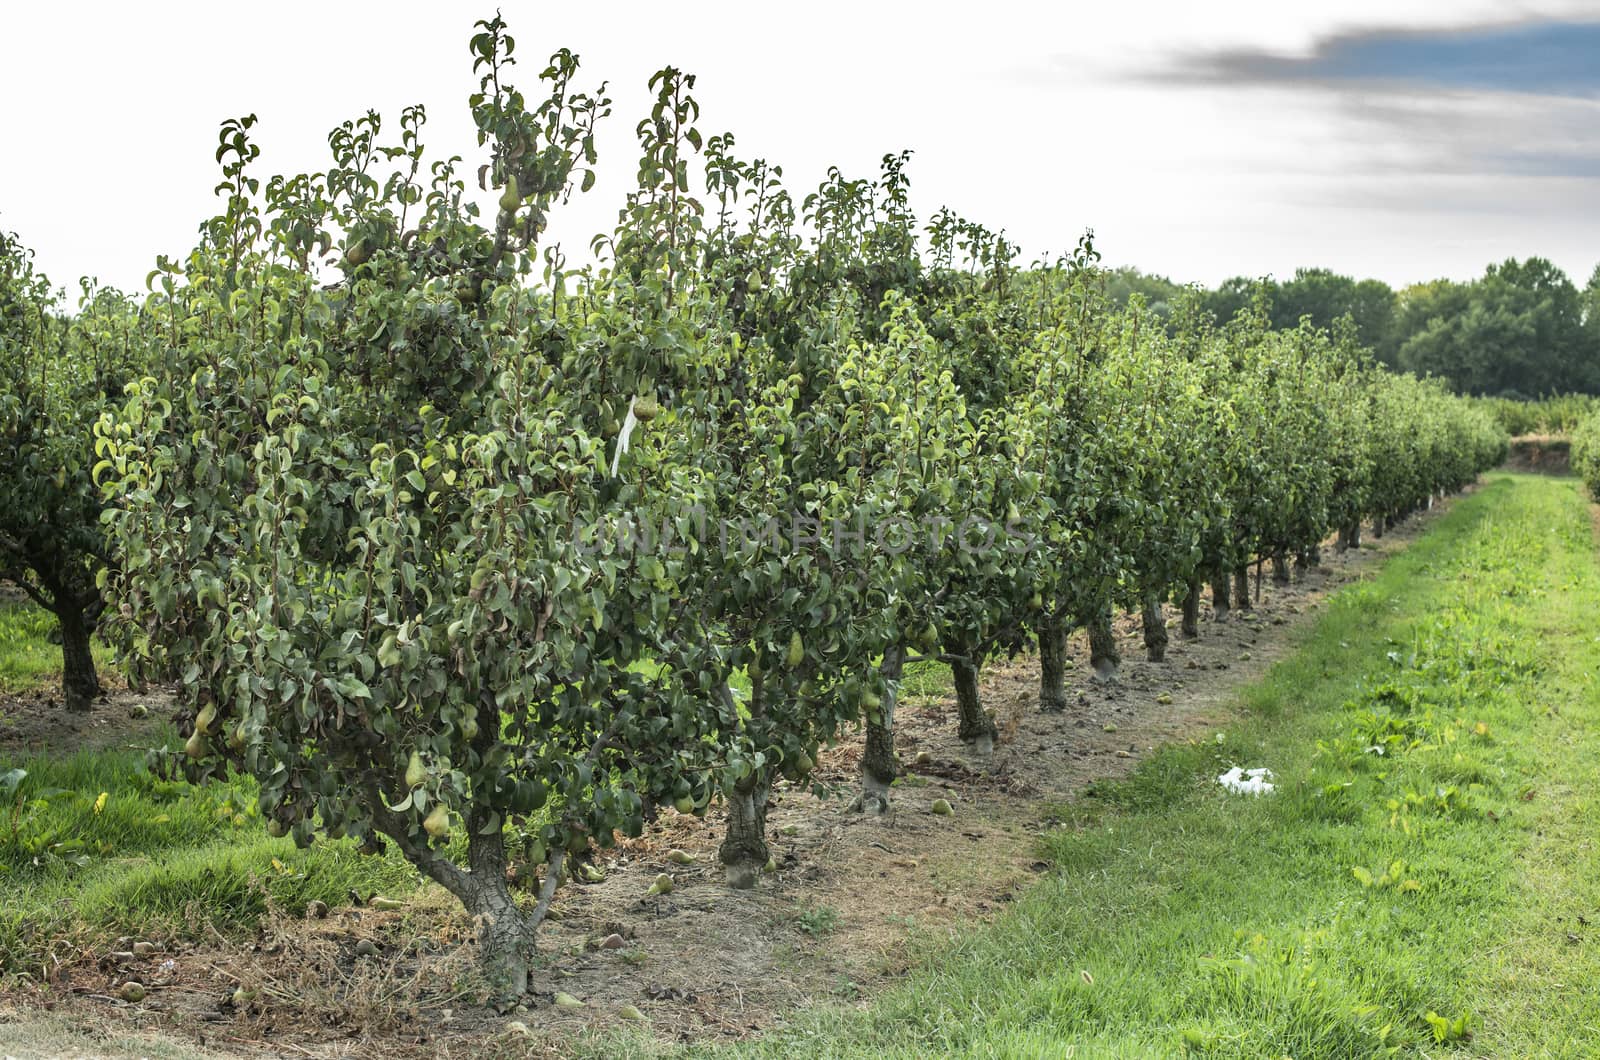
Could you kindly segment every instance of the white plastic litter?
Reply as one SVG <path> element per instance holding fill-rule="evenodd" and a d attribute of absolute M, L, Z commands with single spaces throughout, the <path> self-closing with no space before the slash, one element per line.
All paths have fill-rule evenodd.
<path fill-rule="evenodd" d="M 621 456 L 628 451 L 631 434 L 639 422 L 634 413 L 634 403 L 630 402 L 618 437 L 611 469 L 611 477 L 615 478 L 618 474 Z"/>
<path fill-rule="evenodd" d="M 1259 768 L 1244 770 L 1237 766 L 1218 776 L 1218 782 L 1229 791 L 1238 794 L 1261 795 L 1275 791 L 1275 785 L 1271 782 L 1273 775 L 1269 769 Z"/>

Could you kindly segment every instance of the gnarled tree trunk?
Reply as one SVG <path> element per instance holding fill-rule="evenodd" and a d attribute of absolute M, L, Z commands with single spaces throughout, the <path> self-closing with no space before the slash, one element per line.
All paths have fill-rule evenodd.
<path fill-rule="evenodd" d="M 474 804 L 468 807 L 464 818 L 468 833 L 466 866 L 455 864 L 431 846 L 411 817 L 388 810 L 375 782 L 369 779 L 363 790 L 367 804 L 373 808 L 373 828 L 392 839 L 413 865 L 460 900 L 474 922 L 479 948 L 480 965 L 494 1000 L 506 1009 L 526 993 L 530 963 L 535 949 L 536 932 L 562 879 L 568 855 L 562 850 L 552 851 L 539 899 L 532 910 L 519 906 L 510 889 L 507 873 L 508 861 L 498 812 Z"/>
<path fill-rule="evenodd" d="M 770 789 L 770 770 L 764 766 L 736 784 L 727 798 L 727 816 L 726 835 L 719 849 L 719 859 L 724 865 L 728 884 L 735 889 L 747 889 L 754 886 L 771 856 L 765 837 L 765 828 Z"/>
<path fill-rule="evenodd" d="M 1361 520 L 1357 518 L 1341 529 L 1338 546 L 1341 551 L 1359 548 L 1361 541 Z"/>
<path fill-rule="evenodd" d="M 1187 639 L 1196 639 L 1199 635 L 1198 626 L 1201 590 L 1201 579 L 1196 575 L 1188 583 L 1181 607 L 1182 613 L 1180 628 L 1180 634 Z"/>
<path fill-rule="evenodd" d="M 57 613 L 62 641 L 63 663 L 63 691 L 65 703 L 69 710 L 88 711 L 102 690 L 98 678 L 91 645 L 91 626 L 81 610 L 66 602 Z"/>
<path fill-rule="evenodd" d="M 476 925 L 483 971 L 495 996 L 501 1000 L 518 998 L 527 992 L 529 964 L 535 948 L 536 929 L 548 902 L 541 902 L 536 916 L 517 905 L 507 882 L 507 861 L 502 831 L 493 827 L 489 835 L 479 834 L 480 829 L 498 822 L 497 814 L 492 820 L 477 810 L 468 813 L 468 873 L 462 875 L 457 894 Z M 559 862 L 550 867 L 551 873 L 559 875 Z"/>
<path fill-rule="evenodd" d="M 1144 599 L 1141 613 L 1142 631 L 1148 661 L 1158 663 L 1164 661 L 1165 653 L 1169 640 L 1161 600 L 1157 595 L 1149 594 Z"/>
<path fill-rule="evenodd" d="M 1111 607 L 1107 605 L 1089 624 L 1088 629 L 1091 653 L 1091 663 L 1096 679 L 1103 681 L 1112 681 L 1116 679 L 1120 665 L 1121 659 L 1117 646 L 1112 623 L 1113 615 Z"/>
<path fill-rule="evenodd" d="M 1291 581 L 1291 573 L 1286 553 L 1276 552 L 1271 556 L 1272 576 L 1273 582 L 1278 585 L 1288 585 Z"/>
<path fill-rule="evenodd" d="M 1234 604 L 1240 611 L 1249 611 L 1253 609 L 1253 604 L 1249 578 L 1249 564 L 1242 564 L 1234 570 Z"/>
<path fill-rule="evenodd" d="M 983 708 L 979 699 L 978 680 L 980 660 L 969 655 L 952 663 L 953 675 L 960 722 L 958 734 L 967 748 L 980 763 L 986 764 L 994 749 L 998 730 L 991 716 Z"/>
<path fill-rule="evenodd" d="M 1038 643 L 1041 667 L 1040 686 L 1040 710 L 1046 712 L 1057 712 L 1065 710 L 1067 703 L 1064 685 L 1066 665 L 1066 624 L 1057 619 L 1047 619 L 1038 632 Z"/>
<path fill-rule="evenodd" d="M 1230 579 L 1226 571 L 1213 575 L 1211 582 L 1213 602 L 1214 619 L 1218 622 L 1224 622 L 1228 620 L 1231 609 Z"/>
<path fill-rule="evenodd" d="M 894 746 L 894 723 L 897 697 L 906 654 L 904 644 L 893 644 L 886 650 L 879 670 L 887 686 L 876 715 L 867 717 L 865 748 L 861 765 L 862 775 L 861 812 L 880 816 L 890 810 L 890 788 L 899 774 L 899 765 Z"/>

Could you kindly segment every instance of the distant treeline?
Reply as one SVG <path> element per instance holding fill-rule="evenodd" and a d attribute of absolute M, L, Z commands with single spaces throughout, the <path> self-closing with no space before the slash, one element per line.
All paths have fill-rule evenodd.
<path fill-rule="evenodd" d="M 1348 315 L 1361 342 L 1388 366 L 1444 378 L 1459 393 L 1527 399 L 1566 393 L 1600 394 L 1600 267 L 1581 290 L 1559 267 L 1540 257 L 1491 265 L 1481 278 L 1463 283 L 1440 279 L 1395 290 L 1377 279 L 1358 280 L 1320 268 L 1300 269 L 1289 281 L 1235 277 L 1214 290 L 1191 288 L 1127 266 L 1109 273 L 1110 295 L 1120 303 L 1139 293 L 1156 314 L 1170 318 L 1192 289 L 1199 307 L 1224 322 L 1258 298 L 1267 305 L 1274 327 L 1293 327 L 1304 316 L 1323 328 Z"/>

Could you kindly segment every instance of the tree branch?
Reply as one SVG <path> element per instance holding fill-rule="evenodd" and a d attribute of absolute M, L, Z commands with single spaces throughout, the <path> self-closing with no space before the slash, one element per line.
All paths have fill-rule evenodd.
<path fill-rule="evenodd" d="M 374 781 L 368 778 L 363 781 L 362 788 L 370 807 L 374 825 L 397 844 L 404 855 L 426 875 L 464 901 L 469 888 L 470 873 L 435 852 L 424 843 L 420 845 L 414 840 L 407 820 L 401 815 L 389 809 Z"/>
<path fill-rule="evenodd" d="M 547 917 L 553 898 L 563 879 L 568 856 L 564 848 L 551 853 L 547 860 L 547 870 L 535 907 L 529 914 L 532 927 L 537 927 Z"/>
<path fill-rule="evenodd" d="M 19 587 L 28 596 L 41 607 L 53 614 L 57 611 L 56 601 L 45 595 L 45 590 L 35 584 L 25 576 L 21 568 L 0 569 L 0 579 L 9 580 Z"/>

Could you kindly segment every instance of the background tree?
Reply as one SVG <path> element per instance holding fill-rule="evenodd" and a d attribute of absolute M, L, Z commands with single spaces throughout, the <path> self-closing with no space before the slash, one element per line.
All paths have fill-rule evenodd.
<path fill-rule="evenodd" d="M 1172 314 L 1176 301 L 1187 288 L 1163 275 L 1142 272 L 1131 265 L 1106 270 L 1103 279 L 1107 299 L 1117 307 L 1127 306 L 1134 296 L 1138 296 L 1143 299 L 1145 310 L 1155 323 L 1164 325 Z"/>
<path fill-rule="evenodd" d="M 1469 285 L 1440 281 L 1408 289 L 1402 297 L 1398 328 L 1400 365 L 1411 372 L 1441 376 L 1459 393 L 1533 397 L 1591 389 L 1595 384 L 1600 348 L 1589 344 L 1582 296 L 1561 270 L 1542 258 L 1514 259 L 1490 267 L 1483 278 Z"/>
<path fill-rule="evenodd" d="M 94 463 L 93 424 L 121 398 L 121 389 L 142 357 L 146 334 L 136 309 L 121 294 L 85 283 L 76 315 L 67 315 L 45 277 L 34 269 L 31 255 L 12 234 L 0 233 L 0 579 L 11 581 L 57 619 L 62 644 L 64 701 L 69 710 L 86 710 L 101 691 L 90 641 L 103 607 L 95 576 L 112 557 L 100 525 L 101 498 L 90 473 Z"/>

